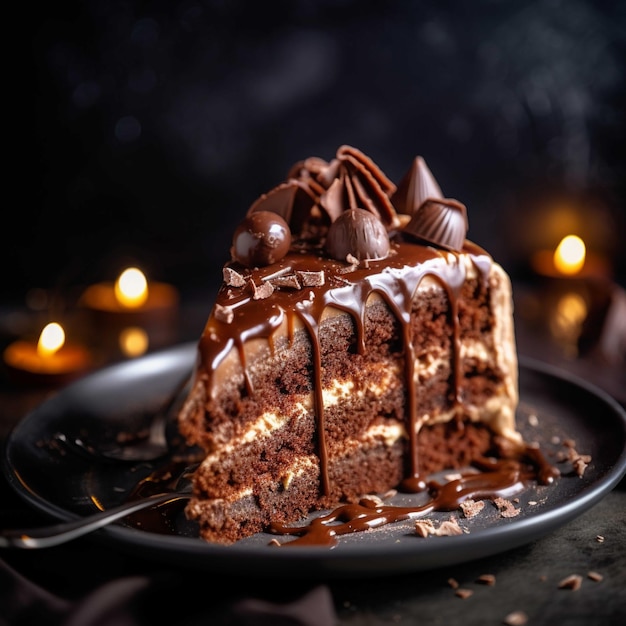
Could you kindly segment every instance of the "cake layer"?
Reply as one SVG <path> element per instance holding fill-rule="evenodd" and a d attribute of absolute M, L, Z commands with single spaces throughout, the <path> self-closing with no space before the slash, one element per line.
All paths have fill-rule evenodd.
<path fill-rule="evenodd" d="M 260 530 L 271 522 L 292 523 L 307 513 L 343 501 L 356 502 L 366 493 L 383 492 L 408 477 L 418 479 L 445 467 L 460 467 L 491 447 L 490 432 L 518 441 L 514 418 L 517 397 L 516 364 L 510 306 L 510 283 L 505 273 L 474 246 L 459 254 L 428 250 L 429 262 L 408 266 L 403 255 L 416 252 L 398 245 L 392 275 L 382 262 L 379 276 L 373 262 L 363 277 L 357 271 L 345 272 L 346 264 L 322 263 L 325 285 L 284 293 L 268 302 L 274 315 L 262 310 L 264 302 L 246 298 L 233 287 L 225 286 L 216 304 L 245 312 L 247 339 L 239 338 L 235 319 L 226 322 L 211 316 L 200 343 L 199 366 L 191 393 L 180 416 L 180 429 L 190 442 L 200 445 L 209 452 L 196 476 L 196 494 L 187 511 L 203 523 L 203 535 L 212 541 L 225 541 L 241 524 Z M 361 308 L 351 306 L 340 286 L 338 294 L 332 286 L 339 278 L 361 293 L 376 284 Z M 247 280 L 263 281 L 262 270 L 242 271 Z M 421 435 L 431 442 L 423 451 L 414 441 Z M 324 307 L 298 308 L 302 302 L 329 303 Z M 429 431 L 440 433 L 437 449 L 432 444 Z M 399 296 L 415 283 L 412 299 Z M 250 325 L 248 308 L 252 308 L 259 323 Z M 468 429 L 468 424 L 480 422 L 489 428 Z M 436 430 L 433 426 L 452 422 L 450 429 Z M 449 291 L 441 276 L 458 286 Z M 473 444 L 468 434 L 481 433 Z M 457 432 L 464 436 L 443 437 Z"/>

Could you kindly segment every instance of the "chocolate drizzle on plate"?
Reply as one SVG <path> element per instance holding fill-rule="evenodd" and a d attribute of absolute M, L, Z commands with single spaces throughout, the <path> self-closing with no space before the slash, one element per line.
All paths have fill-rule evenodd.
<path fill-rule="evenodd" d="M 498 460 L 485 458 L 476 462 L 482 471 L 468 473 L 442 484 L 431 480 L 426 485 L 430 498 L 426 503 L 416 506 L 402 506 L 379 504 L 373 499 L 364 498 L 358 503 L 342 505 L 325 514 L 318 516 L 303 526 L 289 526 L 273 523 L 268 531 L 278 535 L 296 535 L 297 539 L 287 542 L 281 546 L 325 546 L 331 548 L 336 546 L 338 536 L 367 530 L 408 519 L 417 519 L 435 511 L 455 511 L 467 500 L 494 500 L 498 497 L 511 497 L 525 489 L 529 481 L 537 478 L 536 468 L 523 462 L 523 458 Z M 559 473 L 533 448 L 532 460 L 538 464 L 539 475 L 543 477 L 542 484 L 550 484 Z"/>

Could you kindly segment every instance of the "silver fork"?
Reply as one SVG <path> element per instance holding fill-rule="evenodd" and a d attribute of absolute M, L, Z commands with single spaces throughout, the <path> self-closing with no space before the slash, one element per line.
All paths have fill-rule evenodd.
<path fill-rule="evenodd" d="M 163 406 L 156 412 L 152 418 L 147 436 L 143 438 L 121 443 L 120 442 L 98 443 L 87 440 L 80 436 L 71 437 L 61 431 L 53 434 L 52 438 L 78 454 L 92 460 L 103 462 L 112 461 L 139 462 L 156 460 L 166 455 L 169 450 L 169 446 L 166 435 L 166 429 L 176 403 L 183 397 L 186 388 L 190 381 L 190 374 L 187 374 L 177 385 Z"/>
<path fill-rule="evenodd" d="M 190 498 L 192 491 L 191 475 L 198 464 L 194 464 L 184 469 L 177 479 L 174 488 L 170 491 L 154 494 L 126 502 L 120 505 L 77 519 L 56 523 L 45 527 L 0 530 L 0 548 L 11 548 L 34 549 L 51 547 L 65 543 L 90 533 L 140 510 L 147 508 Z"/>

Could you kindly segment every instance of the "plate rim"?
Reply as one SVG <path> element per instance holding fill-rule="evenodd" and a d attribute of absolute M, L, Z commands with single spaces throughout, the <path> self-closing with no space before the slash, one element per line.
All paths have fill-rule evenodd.
<path fill-rule="evenodd" d="M 470 535 L 439 537 L 435 541 L 418 543 L 420 549 L 392 550 L 387 542 L 368 544 L 343 544 L 337 549 L 315 546 L 276 550 L 265 546 L 225 546 L 179 535 L 161 535 L 130 527 L 113 524 L 90 534 L 92 540 L 115 545 L 126 551 L 142 553 L 159 550 L 157 559 L 202 569 L 240 571 L 242 559 L 252 566 L 262 561 L 264 573 L 271 571 L 273 575 L 304 576 L 362 577 L 428 570 L 489 556 L 526 544 L 547 534 L 590 509 L 618 484 L 626 473 L 626 410 L 609 394 L 594 384 L 555 365 L 518 353 L 518 368 L 554 378 L 584 390 L 602 403 L 622 425 L 623 449 L 610 471 L 566 502 L 554 508 L 538 511 L 530 516 L 474 531 Z M 198 342 L 189 342 L 164 349 L 136 359 L 107 366 L 72 383 L 27 413 L 13 427 L 5 440 L 2 459 L 3 472 L 12 489 L 29 505 L 57 520 L 74 519 L 81 517 L 35 492 L 20 478 L 19 469 L 11 464 L 11 450 L 17 443 L 21 431 L 53 402 L 62 402 L 87 385 L 96 385 L 100 380 L 148 365 L 154 369 L 163 362 L 192 362 Z M 465 547 L 463 558 L 458 556 L 458 546 Z M 507 547 L 503 549 L 500 542 L 506 539 Z M 448 553 L 448 558 L 441 558 L 442 553 Z"/>

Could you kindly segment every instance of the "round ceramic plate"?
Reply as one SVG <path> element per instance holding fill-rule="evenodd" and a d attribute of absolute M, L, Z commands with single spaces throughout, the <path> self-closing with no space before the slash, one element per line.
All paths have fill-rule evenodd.
<path fill-rule="evenodd" d="M 91 539 L 160 561 L 220 572 L 257 571 L 283 577 L 317 576 L 332 577 L 376 576 L 441 567 L 495 554 L 538 539 L 583 513 L 610 491 L 626 473 L 626 414 L 619 404 L 599 389 L 547 365 L 521 358 L 518 426 L 527 441 L 537 441 L 548 458 L 557 465 L 566 440 L 574 441 L 577 452 L 592 458 L 581 478 L 565 462 L 558 465 L 563 474 L 553 486 L 530 486 L 514 505 L 520 510 L 515 517 L 502 517 L 497 508 L 488 502 L 480 514 L 469 519 L 457 514 L 463 535 L 418 537 L 413 522 L 400 522 L 376 529 L 341 537 L 336 547 L 269 546 L 272 535 L 262 533 L 231 546 L 212 545 L 198 538 L 196 526 L 186 520 L 181 506 L 150 516 L 132 517 L 95 532 Z M 56 520 L 74 519 L 123 502 L 142 479 L 172 460 L 167 458 L 157 463 L 91 463 L 53 442 L 55 433 L 77 434 L 99 441 L 115 439 L 120 433 L 129 434 L 142 430 L 153 413 L 160 408 L 194 364 L 196 344 L 186 344 L 99 371 L 63 389 L 25 417 L 8 436 L 3 468 L 11 485 L 28 503 Z M 412 503 L 424 494 L 397 496 L 399 504 Z M 430 515 L 435 522 L 451 517 L 449 512 Z"/>

